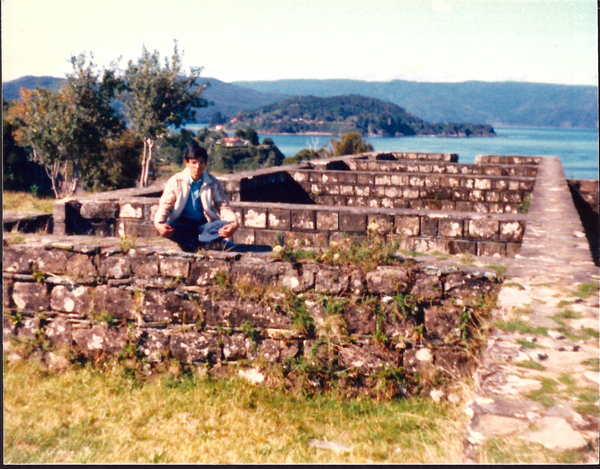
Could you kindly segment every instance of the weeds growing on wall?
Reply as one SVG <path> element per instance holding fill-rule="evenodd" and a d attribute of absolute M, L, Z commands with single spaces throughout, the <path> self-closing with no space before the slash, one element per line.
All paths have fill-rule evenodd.
<path fill-rule="evenodd" d="M 278 238 L 277 243 L 273 248 L 274 255 L 284 261 L 294 262 L 306 260 L 328 265 L 339 266 L 345 265 L 358 267 L 368 271 L 374 270 L 378 265 L 404 264 L 410 261 L 399 255 L 400 241 L 392 239 L 387 240 L 381 235 L 377 233 L 377 225 L 371 224 L 366 239 L 360 240 L 346 236 L 339 241 L 332 240 L 326 248 L 309 248 L 303 241 L 292 237 L 284 243 L 282 237 Z"/>

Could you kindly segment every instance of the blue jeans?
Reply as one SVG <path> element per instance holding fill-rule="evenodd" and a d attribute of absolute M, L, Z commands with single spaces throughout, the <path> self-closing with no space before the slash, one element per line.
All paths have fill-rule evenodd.
<path fill-rule="evenodd" d="M 184 217 L 179 217 L 179 218 L 168 223 L 168 224 L 174 228 L 174 234 L 169 239 L 177 243 L 182 250 L 188 252 L 196 252 L 203 244 L 198 241 L 198 237 L 202 230 L 203 226 L 207 223 L 206 219 L 199 221 Z"/>

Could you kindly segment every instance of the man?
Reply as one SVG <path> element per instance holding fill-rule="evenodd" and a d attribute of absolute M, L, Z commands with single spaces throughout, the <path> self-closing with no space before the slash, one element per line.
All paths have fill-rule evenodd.
<path fill-rule="evenodd" d="M 185 170 L 171 177 L 166 184 L 154 221 L 154 226 L 162 237 L 168 238 L 177 243 L 184 251 L 195 252 L 205 243 L 221 238 L 230 238 L 239 227 L 236 217 L 230 206 L 222 186 L 216 178 L 205 171 L 207 164 L 208 156 L 206 150 L 194 142 L 186 151 L 184 155 Z"/>

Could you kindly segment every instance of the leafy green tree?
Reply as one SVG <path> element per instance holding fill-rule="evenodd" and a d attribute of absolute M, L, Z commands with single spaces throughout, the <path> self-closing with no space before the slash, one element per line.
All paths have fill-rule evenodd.
<path fill-rule="evenodd" d="M 248 128 L 245 133 L 245 137 L 253 146 L 259 145 L 259 138 L 257 132 L 252 128 Z"/>
<path fill-rule="evenodd" d="M 74 193 L 79 185 L 81 166 L 95 160 L 101 160 L 106 149 L 106 139 L 119 134 L 123 129 L 122 122 L 110 105 L 117 83 L 111 70 L 105 71 L 101 81 L 94 64 L 83 55 L 70 57 L 74 73 L 67 75 L 67 83 L 57 91 L 41 88 L 21 91 L 22 100 L 9 110 L 8 122 L 20 124 L 14 132 L 16 143 L 31 148 L 31 159 L 44 167 L 52 185 L 53 190 L 57 198 L 65 197 Z"/>
<path fill-rule="evenodd" d="M 372 145 L 366 142 L 358 132 L 349 132 L 343 135 L 342 135 L 340 140 L 332 139 L 330 142 L 332 149 L 331 156 L 335 156 L 350 155 L 373 151 Z"/>
<path fill-rule="evenodd" d="M 134 133 L 143 140 L 142 162 L 139 183 L 142 187 L 148 187 L 153 148 L 157 139 L 167 133 L 169 127 L 179 128 L 186 122 L 194 120 L 194 108 L 206 107 L 208 103 L 201 94 L 208 84 L 198 85 L 196 81 L 200 74 L 202 68 L 192 68 L 188 77 L 183 73 L 180 53 L 175 42 L 173 55 L 170 59 L 165 59 L 164 67 L 160 65 L 160 56 L 158 50 L 151 53 L 143 47 L 141 56 L 137 62 L 130 61 L 124 73 L 124 87 L 120 94 L 122 99 L 127 122 Z"/>
<path fill-rule="evenodd" d="M 228 122 L 229 118 L 221 113 L 220 111 L 216 111 L 211 117 L 209 122 L 209 126 L 214 127 L 214 126 L 224 124 Z"/>

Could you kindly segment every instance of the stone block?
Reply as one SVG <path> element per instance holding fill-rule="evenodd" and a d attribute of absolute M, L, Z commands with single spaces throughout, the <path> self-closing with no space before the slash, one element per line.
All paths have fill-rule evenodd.
<path fill-rule="evenodd" d="M 157 361 L 161 360 L 167 356 L 169 351 L 169 347 L 170 337 L 167 331 L 156 329 L 151 329 L 143 332 L 138 342 L 137 347 L 140 353 L 144 355 L 148 359 L 152 361 Z"/>
<path fill-rule="evenodd" d="M 199 260 L 192 261 L 190 272 L 187 283 L 190 285 L 206 286 L 214 284 L 214 279 L 217 275 L 224 276 L 229 276 L 230 272 L 230 266 L 228 262 L 220 260 L 204 259 Z"/>
<path fill-rule="evenodd" d="M 518 204 L 522 202 L 523 202 L 523 195 L 521 192 L 517 191 L 515 192 L 506 192 L 502 193 L 502 202 L 507 203 L 511 203 Z"/>
<path fill-rule="evenodd" d="M 438 237 L 438 218 L 428 217 L 429 216 L 420 217 L 420 235 L 423 236 Z"/>
<path fill-rule="evenodd" d="M 475 178 L 474 181 L 474 187 L 475 189 L 486 190 L 491 190 L 492 188 L 492 180 L 487 178 Z"/>
<path fill-rule="evenodd" d="M 425 185 L 425 177 L 423 176 L 410 176 L 409 179 L 409 185 L 415 187 L 424 187 Z"/>
<path fill-rule="evenodd" d="M 507 257 L 513 258 L 517 256 L 516 255 L 520 253 L 521 249 L 521 244 L 519 243 L 507 243 L 507 254 L 506 252 Z"/>
<path fill-rule="evenodd" d="M 375 176 L 373 174 L 361 173 L 357 173 L 356 176 L 356 181 L 358 185 L 370 186 L 374 185 Z"/>
<path fill-rule="evenodd" d="M 476 189 L 472 190 L 471 189 L 469 196 L 469 200 L 472 202 L 484 202 L 485 200 L 485 191 Z"/>
<path fill-rule="evenodd" d="M 233 241 L 238 244 L 242 244 L 255 245 L 255 231 L 252 229 L 248 229 L 240 228 L 235 232 Z"/>
<path fill-rule="evenodd" d="M 466 254 L 477 255 L 477 243 L 472 241 L 462 240 L 449 240 L 448 243 L 448 253 L 453 255 L 458 254 Z"/>
<path fill-rule="evenodd" d="M 315 211 L 309 210 L 293 210 L 291 214 L 292 224 L 292 229 L 297 230 L 315 230 L 316 226 L 316 216 Z"/>
<path fill-rule="evenodd" d="M 17 336 L 22 339 L 33 339 L 37 338 L 39 333 L 41 329 L 41 323 L 40 318 L 36 317 L 26 317 L 22 319 L 21 323 L 16 330 Z"/>
<path fill-rule="evenodd" d="M 250 341 L 242 334 L 234 334 L 230 336 L 225 336 L 221 338 L 222 344 L 223 344 L 222 349 L 223 358 L 226 360 L 237 360 L 246 358 L 248 349 L 251 347 Z"/>
<path fill-rule="evenodd" d="M 180 362 L 190 364 L 204 362 L 217 362 L 221 357 L 221 350 L 216 338 L 212 335 L 202 332 L 190 331 L 174 334 L 170 339 L 170 348 L 172 357 Z"/>
<path fill-rule="evenodd" d="M 31 270 L 31 258 L 30 253 L 13 249 L 5 245 L 3 251 L 3 271 L 13 273 L 29 273 Z"/>
<path fill-rule="evenodd" d="M 289 231 L 291 228 L 291 210 L 269 209 L 268 214 L 268 228 L 274 230 Z"/>
<path fill-rule="evenodd" d="M 60 285 L 53 288 L 51 294 L 50 305 L 53 310 L 68 313 L 76 313 L 82 315 L 88 314 L 92 308 L 92 301 L 91 288 L 86 286 L 66 286 Z"/>
<path fill-rule="evenodd" d="M 343 212 L 339 214 L 339 227 L 340 231 L 349 233 L 356 232 L 365 232 L 366 228 L 366 222 L 367 218 L 364 213 L 349 212 Z"/>
<path fill-rule="evenodd" d="M 339 231 L 339 216 L 337 212 L 316 212 L 316 222 L 317 230 L 322 231 Z"/>
<path fill-rule="evenodd" d="M 33 269 L 46 273 L 49 273 L 57 275 L 61 275 L 65 273 L 68 259 L 67 254 L 63 251 L 56 250 L 44 250 L 39 252 L 37 256 L 33 260 Z"/>
<path fill-rule="evenodd" d="M 415 275 L 414 283 L 410 291 L 410 293 L 418 302 L 439 300 L 442 296 L 443 292 L 443 287 L 439 277 L 435 275 L 428 275 L 421 273 Z"/>
<path fill-rule="evenodd" d="M 370 226 L 375 227 L 376 224 L 376 230 L 377 234 L 382 235 L 386 235 L 394 230 L 394 219 L 392 215 L 376 214 L 377 215 L 370 216 L 368 221 L 369 221 L 367 228 Z"/>
<path fill-rule="evenodd" d="M 319 266 L 312 266 L 304 265 L 298 268 L 294 268 L 291 264 L 284 273 L 280 275 L 278 281 L 280 285 L 289 289 L 296 293 L 303 292 L 315 288 L 315 282 L 316 272 L 319 270 Z"/>
<path fill-rule="evenodd" d="M 258 228 L 255 232 L 255 245 L 270 246 L 278 244 L 278 232 L 269 230 L 259 230 Z"/>
<path fill-rule="evenodd" d="M 422 209 L 429 210 L 441 210 L 442 208 L 442 201 L 440 200 L 423 200 L 422 203 Z"/>
<path fill-rule="evenodd" d="M 391 185 L 391 179 L 390 175 L 385 174 L 387 175 L 375 175 L 374 182 L 375 186 L 386 186 Z"/>
<path fill-rule="evenodd" d="M 395 219 L 396 232 L 402 236 L 411 237 L 415 237 L 420 235 L 420 217 L 417 215 L 411 216 L 407 216 L 397 215 Z"/>
<path fill-rule="evenodd" d="M 111 256 L 101 260 L 100 275 L 105 278 L 121 279 L 130 277 L 132 270 L 130 256 L 119 255 L 115 256 Z"/>
<path fill-rule="evenodd" d="M 96 200 L 83 201 L 80 208 L 80 214 L 83 218 L 92 219 L 98 219 L 115 218 L 118 208 L 118 204 L 115 202 Z"/>
<path fill-rule="evenodd" d="M 468 189 L 464 189 L 460 188 L 462 189 L 454 189 L 452 192 L 452 196 L 455 201 L 467 201 L 469 200 L 470 192 Z"/>
<path fill-rule="evenodd" d="M 405 199 L 418 199 L 420 196 L 420 192 L 418 188 L 404 188 L 402 191 L 402 197 Z"/>
<path fill-rule="evenodd" d="M 85 254 L 76 254 L 67 261 L 66 270 L 70 275 L 76 279 L 83 280 L 87 280 L 95 278 L 98 272 L 90 257 Z"/>
<path fill-rule="evenodd" d="M 414 348 L 407 350 L 403 353 L 403 366 L 407 372 L 419 372 L 425 374 L 430 374 L 434 368 L 433 361 L 434 363 L 434 357 L 431 349 L 424 347 Z"/>
<path fill-rule="evenodd" d="M 491 190 L 485 192 L 485 201 L 488 202 L 496 203 L 501 201 L 501 192 L 499 191 L 495 191 Z"/>
<path fill-rule="evenodd" d="M 143 204 L 139 203 L 126 203 L 120 206 L 119 214 L 119 218 L 125 218 L 142 219 L 144 216 Z"/>
<path fill-rule="evenodd" d="M 57 317 L 44 327 L 44 336 L 55 346 L 70 346 L 73 340 L 71 323 L 63 318 Z"/>
<path fill-rule="evenodd" d="M 372 294 L 383 294 L 392 295 L 399 292 L 403 293 L 407 292 L 410 284 L 410 268 L 404 267 L 379 266 L 373 271 L 367 273 L 366 278 L 368 291 Z"/>
<path fill-rule="evenodd" d="M 95 288 L 93 296 L 93 308 L 96 312 L 101 313 L 109 314 L 115 318 L 120 319 L 135 319 L 134 308 L 135 310 L 135 303 L 131 291 L 121 288 L 113 287 L 105 285 L 101 285 Z"/>
<path fill-rule="evenodd" d="M 154 255 L 149 256 L 139 257 L 132 258 L 131 262 L 131 266 L 134 276 L 138 279 L 146 280 L 157 277 L 159 275 L 158 264 L 158 258 Z"/>
<path fill-rule="evenodd" d="M 338 352 L 339 365 L 346 369 L 352 369 L 356 370 L 362 374 L 370 374 L 380 370 L 385 366 L 395 368 L 393 361 L 384 359 L 381 355 L 385 353 L 383 350 L 370 346 L 365 345 L 361 347 L 352 344 L 340 348 Z M 392 355 L 389 353 L 386 355 Z"/>
<path fill-rule="evenodd" d="M 248 228 L 267 228 L 267 209 L 260 209 L 248 208 L 244 210 L 244 226 Z"/>
<path fill-rule="evenodd" d="M 176 277 L 186 279 L 188 278 L 190 270 L 190 261 L 186 259 L 174 257 L 162 257 L 159 261 L 159 266 L 161 275 L 168 277 Z"/>
<path fill-rule="evenodd" d="M 439 219 L 439 236 L 446 238 L 463 238 L 463 228 L 464 220 L 460 219 Z"/>
<path fill-rule="evenodd" d="M 18 310 L 23 311 L 44 311 L 48 309 L 49 305 L 49 300 L 47 292 L 47 288 L 45 284 L 35 283 L 16 282 L 13 287 L 12 299 Z"/>
<path fill-rule="evenodd" d="M 483 202 L 473 202 L 472 207 L 472 211 L 476 212 L 477 213 L 489 213 L 489 206 L 487 203 Z"/>
<path fill-rule="evenodd" d="M 515 221 L 516 222 L 500 222 L 500 240 L 507 242 L 517 243 L 522 241 L 524 235 L 525 227 L 524 223 Z"/>
<path fill-rule="evenodd" d="M 472 208 L 473 206 L 471 202 L 463 201 L 456 201 L 456 210 L 459 211 L 472 211 Z"/>
<path fill-rule="evenodd" d="M 247 322 L 258 328 L 289 329 L 291 326 L 290 318 L 282 311 L 276 311 L 269 307 L 263 307 L 255 303 L 224 300 L 220 300 L 217 302 L 203 301 L 201 306 L 204 316 L 204 321 L 208 326 L 217 327 L 240 327 Z"/>
<path fill-rule="evenodd" d="M 463 308 L 455 305 L 431 305 L 424 307 L 424 322 L 428 337 L 435 339 L 441 340 L 445 342 L 453 340 L 460 340 L 462 332 L 458 329 L 461 319 Z"/>
<path fill-rule="evenodd" d="M 499 226 L 499 221 L 493 219 L 483 218 L 478 219 L 473 219 L 468 221 L 468 234 L 471 238 L 478 239 L 492 240 L 498 238 Z"/>
<path fill-rule="evenodd" d="M 505 243 L 489 242 L 478 242 L 478 250 L 477 255 L 484 256 L 500 256 L 505 257 L 507 253 L 506 245 Z"/>
<path fill-rule="evenodd" d="M 315 283 L 315 291 L 318 293 L 329 293 L 333 295 L 340 295 L 346 292 L 349 287 L 349 275 L 341 272 L 341 270 L 322 266 L 316 274 Z"/>

